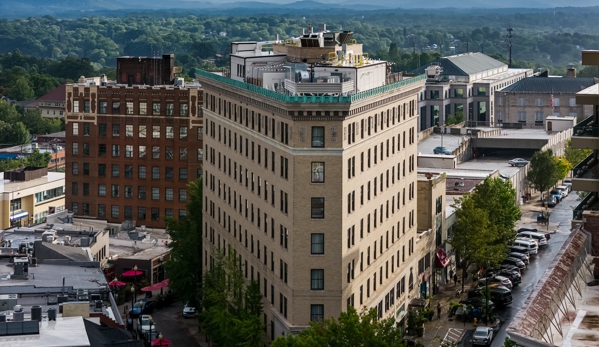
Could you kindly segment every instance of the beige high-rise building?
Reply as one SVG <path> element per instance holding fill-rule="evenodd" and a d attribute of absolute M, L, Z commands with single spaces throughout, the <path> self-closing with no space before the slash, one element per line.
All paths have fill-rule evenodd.
<path fill-rule="evenodd" d="M 424 83 L 424 75 L 403 80 L 400 76 L 388 76 L 387 62 L 368 59 L 349 32 L 330 32 L 322 25 L 317 32 L 308 27 L 308 32 L 295 39 L 272 43 L 272 51 L 262 51 L 263 43 L 247 42 L 232 44 L 230 73 L 219 75 L 198 70 L 197 75 L 204 91 L 204 257 L 207 269 L 213 261 L 213 255 L 218 249 L 233 250 L 241 257 L 242 269 L 247 280 L 257 280 L 264 295 L 264 321 L 269 338 L 298 331 L 308 326 L 310 321 L 336 316 L 350 305 L 376 307 L 380 317 L 404 316 L 409 298 L 418 297 L 418 255 L 414 247 L 417 238 L 416 217 L 416 174 L 418 97 Z"/>

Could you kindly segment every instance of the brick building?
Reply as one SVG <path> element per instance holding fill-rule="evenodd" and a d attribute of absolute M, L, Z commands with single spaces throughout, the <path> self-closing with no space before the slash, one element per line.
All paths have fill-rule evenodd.
<path fill-rule="evenodd" d="M 66 126 L 66 153 L 67 207 L 76 217 L 100 219 L 119 224 L 125 221 L 134 221 L 139 225 L 155 228 L 165 228 L 164 217 L 181 217 L 186 215 L 187 184 L 201 175 L 202 163 L 202 120 L 200 110 L 202 102 L 202 92 L 198 85 L 190 86 L 161 85 L 157 86 L 126 85 L 104 82 L 100 85 L 81 83 L 67 85 Z M 128 75 L 128 71 L 117 70 L 117 75 Z"/>
<path fill-rule="evenodd" d="M 271 340 L 282 334 L 296 333 L 314 321 L 337 316 L 349 306 L 377 308 L 379 316 L 403 318 L 410 298 L 418 297 L 420 288 L 419 260 L 423 259 L 418 241 L 416 214 L 418 94 L 424 86 L 424 75 L 387 84 L 387 62 L 367 58 L 360 45 L 351 40 L 352 32 L 332 32 L 321 26 L 317 33 L 311 29 L 299 38 L 273 44 L 272 52 L 263 51 L 258 42 L 237 42 L 232 44 L 230 77 L 198 70 L 197 75 L 205 91 L 204 115 L 206 124 L 204 190 L 204 264 L 212 264 L 214 254 L 224 249 L 236 251 L 246 280 L 257 280 L 264 297 L 264 323 Z"/>

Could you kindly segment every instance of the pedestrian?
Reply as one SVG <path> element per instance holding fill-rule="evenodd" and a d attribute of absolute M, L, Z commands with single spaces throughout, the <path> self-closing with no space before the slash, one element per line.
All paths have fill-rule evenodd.
<path fill-rule="evenodd" d="M 437 310 L 439 321 L 441 317 L 440 318 L 441 314 L 441 305 L 439 302 L 437 305 Z"/>
<path fill-rule="evenodd" d="M 454 286 L 456 286 L 458 281 L 458 277 L 457 273 L 454 273 L 453 278 L 454 282 Z"/>
<path fill-rule="evenodd" d="M 449 274 L 450 282 L 451 280 L 454 276 L 454 270 L 452 269 L 450 269 Z"/>

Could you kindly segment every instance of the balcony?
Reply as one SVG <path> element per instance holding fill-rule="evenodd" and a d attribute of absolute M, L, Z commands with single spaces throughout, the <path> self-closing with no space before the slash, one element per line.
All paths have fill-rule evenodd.
<path fill-rule="evenodd" d="M 595 157 L 595 153 L 594 152 L 577 165 L 573 168 L 572 189 L 576 191 L 584 191 L 595 192 L 599 191 L 599 171 L 598 162 Z"/>
<path fill-rule="evenodd" d="M 590 149 L 599 150 L 599 128 L 597 123 L 594 119 L 594 116 L 590 116 L 575 126 L 573 130 L 572 141 L 572 147 L 578 149 Z"/>
<path fill-rule="evenodd" d="M 596 192 L 592 192 L 587 195 L 573 211 L 573 220 L 582 220 L 582 215 L 585 210 L 598 210 L 599 206 Z"/>

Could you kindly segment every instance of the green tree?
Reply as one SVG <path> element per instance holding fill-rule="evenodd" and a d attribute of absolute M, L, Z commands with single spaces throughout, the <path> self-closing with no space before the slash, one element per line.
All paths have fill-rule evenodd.
<path fill-rule="evenodd" d="M 165 268 L 169 275 L 169 287 L 181 298 L 185 300 L 191 300 L 197 304 L 200 298 L 202 278 L 202 198 L 202 177 L 188 184 L 188 190 L 187 217 L 178 220 L 171 218 L 167 219 L 167 232 L 172 240 L 168 245 L 171 251 L 171 257 L 169 261 L 165 263 Z"/>
<path fill-rule="evenodd" d="M 403 340 L 401 333 L 401 329 L 395 328 L 395 318 L 383 319 L 378 319 L 378 315 L 375 308 L 367 309 L 365 307 L 359 315 L 354 307 L 350 306 L 346 312 L 342 312 L 337 319 L 333 318 L 323 320 L 319 322 L 311 322 L 309 328 L 301 331 L 295 336 L 289 334 L 284 337 L 280 336 L 275 339 L 271 346 L 274 347 L 338 347 L 361 346 L 374 346 L 403 347 L 408 344 Z"/>
<path fill-rule="evenodd" d="M 471 196 L 474 202 L 477 207 L 484 210 L 488 215 L 489 221 L 496 234 L 495 242 L 499 244 L 510 244 L 515 238 L 514 228 L 516 223 L 522 216 L 519 207 L 515 204 L 517 200 L 516 191 L 512 186 L 511 181 L 498 178 L 487 177 L 483 182 L 476 186 Z"/>
<path fill-rule="evenodd" d="M 564 156 L 560 156 L 555 158 L 557 168 L 558 176 L 560 180 L 566 178 L 567 174 L 571 171 L 573 167 L 571 163 L 569 161 L 568 162 Z"/>
<path fill-rule="evenodd" d="M 581 162 L 592 153 L 592 149 L 576 149 L 572 147 L 572 143 L 571 139 L 567 139 L 566 141 L 564 153 L 565 158 L 572 166 L 576 166 L 577 164 Z"/>
<path fill-rule="evenodd" d="M 22 145 L 26 144 L 30 142 L 30 134 L 25 125 L 21 122 L 17 122 L 16 124 L 11 124 L 10 129 L 10 133 L 7 140 L 8 144 L 17 145 Z"/>
<path fill-rule="evenodd" d="M 47 167 L 52 157 L 51 153 L 50 152 L 46 152 L 42 153 L 36 148 L 31 154 L 27 155 L 27 166 L 36 167 Z"/>
<path fill-rule="evenodd" d="M 547 191 L 558 182 L 560 173 L 551 148 L 546 150 L 535 152 L 531 160 L 528 172 L 526 178 L 532 188 L 537 190 L 544 194 Z"/>
<path fill-rule="evenodd" d="M 32 88 L 29 84 L 26 77 L 22 76 L 18 78 L 10 88 L 11 92 L 9 95 L 9 97 L 18 101 L 29 100 L 33 100 L 35 95 Z"/>

